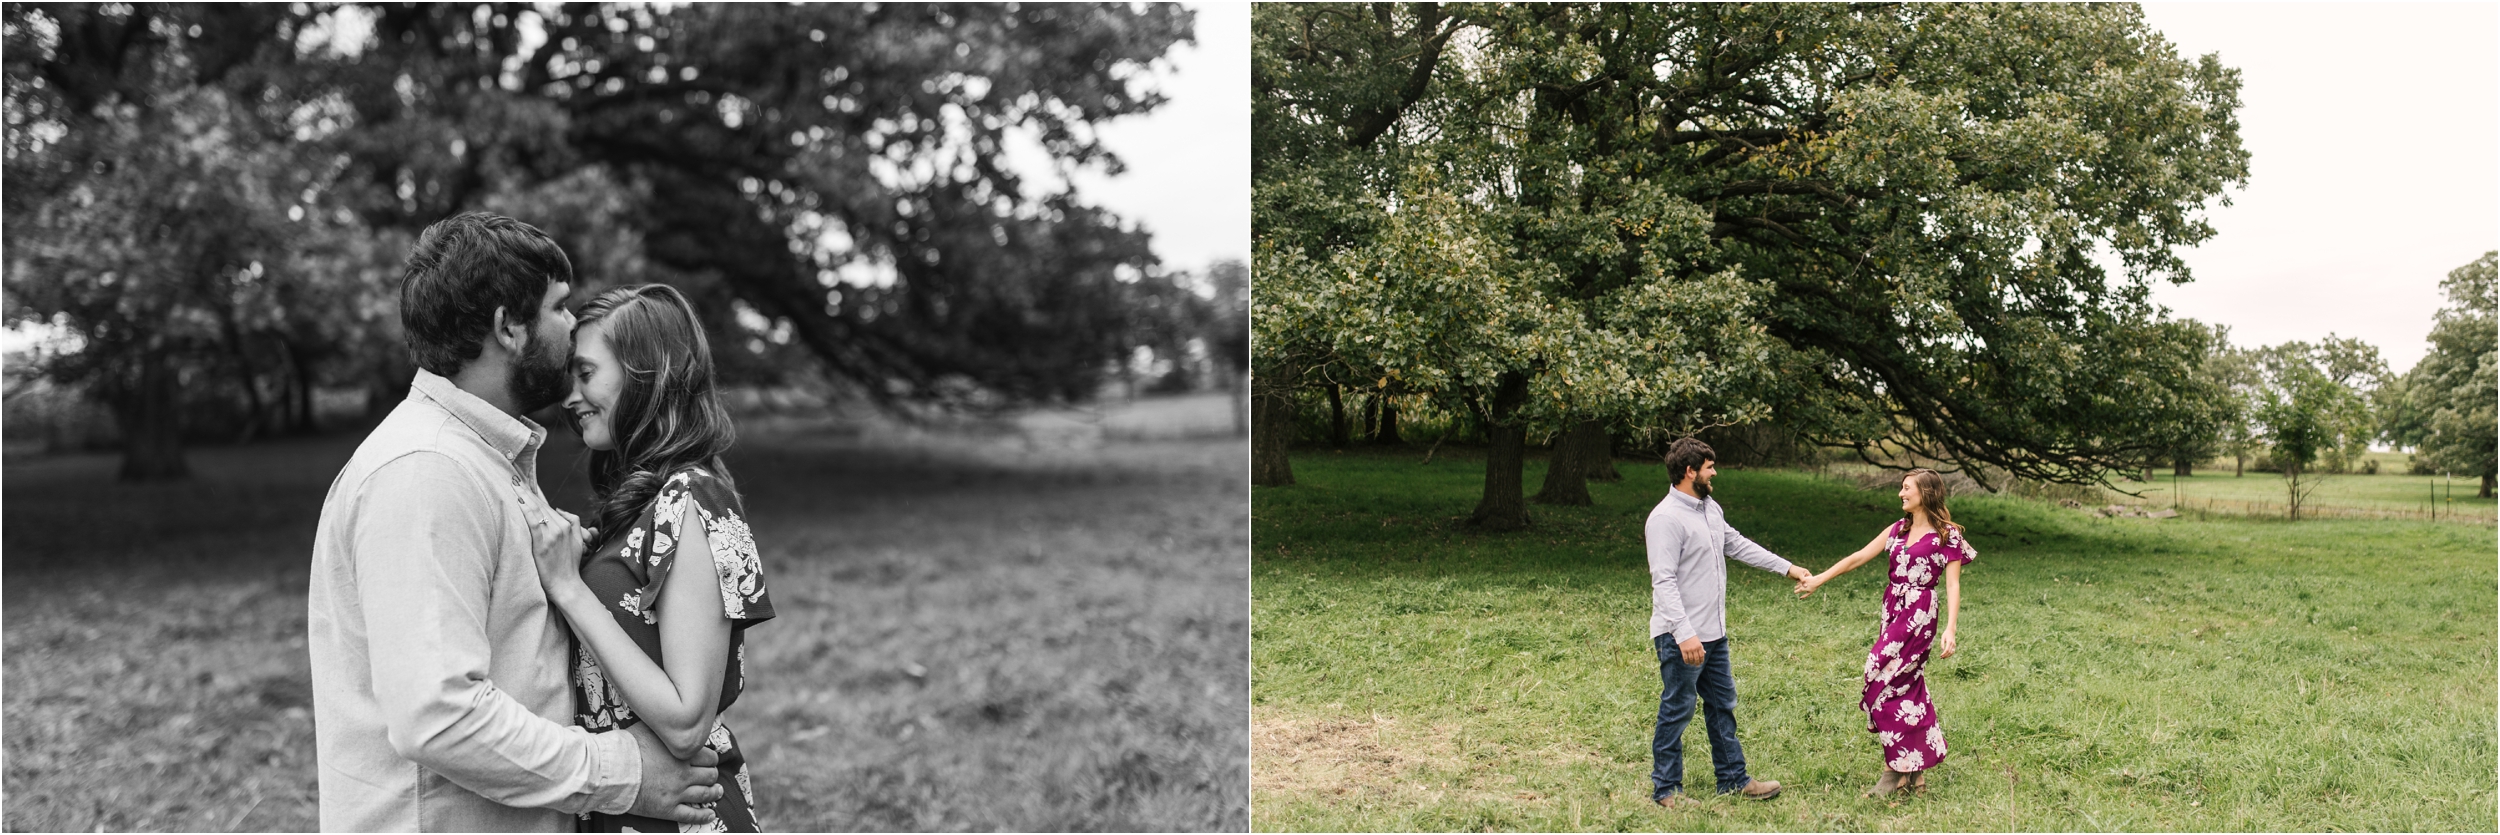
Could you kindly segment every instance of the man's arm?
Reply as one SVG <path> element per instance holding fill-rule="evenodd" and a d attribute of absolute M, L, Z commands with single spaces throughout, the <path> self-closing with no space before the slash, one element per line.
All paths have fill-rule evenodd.
<path fill-rule="evenodd" d="M 1788 575 L 1793 579 L 1802 579 L 1804 573 L 1802 569 L 1795 568 L 1791 562 L 1771 552 L 1747 538 L 1731 526 L 1726 525 L 1722 516 L 1719 527 L 1725 532 L 1722 541 L 1723 555 L 1776 574 Z"/>
<path fill-rule="evenodd" d="M 1645 524 L 1644 531 L 1648 565 L 1651 580 L 1654 615 L 1662 615 L 1669 634 L 1679 643 L 1697 638 L 1697 631 L 1687 613 L 1681 597 L 1677 564 L 1681 543 L 1682 528 L 1662 514 L 1653 513 Z"/>
<path fill-rule="evenodd" d="M 489 488 L 448 457 L 437 453 L 412 453 L 380 467 L 361 491 L 352 540 L 358 594 L 365 614 L 372 683 L 389 742 L 398 754 L 498 804 L 566 812 L 624 812 L 633 805 L 642 775 L 635 741 L 627 734 L 593 734 L 537 716 L 489 680 L 488 614 L 500 526 Z"/>

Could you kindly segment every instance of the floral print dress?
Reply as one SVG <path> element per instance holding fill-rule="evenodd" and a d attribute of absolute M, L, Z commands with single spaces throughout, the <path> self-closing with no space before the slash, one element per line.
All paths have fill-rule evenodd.
<path fill-rule="evenodd" d="M 679 527 L 691 503 L 711 549 L 725 615 L 734 622 L 715 724 L 705 745 L 718 753 L 724 796 L 714 806 L 716 822 L 700 826 L 632 815 L 584 814 L 581 830 L 594 832 L 709 831 L 758 832 L 752 785 L 743 753 L 724 719 L 742 690 L 745 675 L 744 630 L 773 616 L 754 539 L 742 515 L 742 504 L 727 482 L 701 468 L 688 468 L 671 475 L 625 536 L 611 537 L 581 567 L 581 579 L 654 663 L 662 660 L 658 612 L 653 608 L 678 555 Z M 577 699 L 577 724 L 594 732 L 620 731 L 639 722 L 620 691 L 608 685 L 599 664 L 586 646 L 577 646 L 573 676 Z"/>
<path fill-rule="evenodd" d="M 1867 655 L 1861 709 L 1868 714 L 1870 732 L 1875 733 L 1887 766 L 1895 772 L 1915 772 L 1936 766 L 1945 759 L 1947 747 L 1923 672 L 1938 628 L 1940 596 L 1938 587 L 1948 563 L 1968 563 L 1977 555 L 1959 531 L 1921 536 L 1915 543 L 1907 541 L 1908 519 L 1888 529 L 1889 580 L 1883 600 L 1881 633 Z"/>

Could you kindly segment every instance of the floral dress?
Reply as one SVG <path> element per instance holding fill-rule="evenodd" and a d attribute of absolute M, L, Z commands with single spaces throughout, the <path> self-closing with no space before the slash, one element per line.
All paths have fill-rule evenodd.
<path fill-rule="evenodd" d="M 653 607 L 676 559 L 680 528 L 689 502 L 695 508 L 711 549 L 725 614 L 733 623 L 715 724 L 705 745 L 718 753 L 724 795 L 714 806 L 716 822 L 699 826 L 627 814 L 583 814 L 581 831 L 709 831 L 758 832 L 752 785 L 743 753 L 724 719 L 742 690 L 745 675 L 744 632 L 748 627 L 773 617 L 754 540 L 741 512 L 742 504 L 727 482 L 700 468 L 688 468 L 671 475 L 625 536 L 611 537 L 581 567 L 581 579 L 654 663 L 662 661 L 658 613 Z M 577 646 L 574 673 L 578 724 L 594 732 L 622 730 L 639 722 L 620 690 L 609 686 L 597 661 L 586 646 Z"/>
<path fill-rule="evenodd" d="M 1939 624 L 1939 584 L 1948 563 L 1968 563 L 1977 553 L 1958 531 L 1926 535 L 1913 542 L 1906 542 L 1907 519 L 1888 529 L 1889 580 L 1883 599 L 1881 632 L 1867 655 L 1861 708 L 1869 717 L 1869 731 L 1877 736 L 1887 767 L 1897 772 L 1917 772 L 1943 762 L 1948 749 L 1923 674 Z"/>

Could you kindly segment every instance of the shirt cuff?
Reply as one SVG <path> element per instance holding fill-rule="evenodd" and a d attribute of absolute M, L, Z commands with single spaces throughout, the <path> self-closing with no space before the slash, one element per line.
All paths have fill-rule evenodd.
<path fill-rule="evenodd" d="M 590 811 L 606 814 L 622 814 L 629 811 L 636 800 L 641 781 L 640 751 L 630 732 L 588 733 L 592 742 L 593 770 Z"/>

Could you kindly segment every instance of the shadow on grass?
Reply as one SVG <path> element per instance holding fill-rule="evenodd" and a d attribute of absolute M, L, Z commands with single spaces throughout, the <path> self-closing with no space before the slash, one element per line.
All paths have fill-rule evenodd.
<path fill-rule="evenodd" d="M 782 830 L 1246 829 L 1246 530 L 1242 440 L 1218 437 L 1040 447 L 1016 438 L 870 435 L 781 427 L 751 434 L 731 456 L 781 616 L 750 635 L 750 687 L 727 719 L 749 743 L 764 824 Z M 10 460 L 5 483 L 7 829 L 309 830 L 317 824 L 304 633 L 305 571 L 322 495 L 360 437 L 333 437 L 194 451 L 195 481 L 170 485 L 116 485 L 110 455 Z M 577 446 L 561 432 L 541 458 L 542 480 L 558 505 L 584 509 Z"/>

